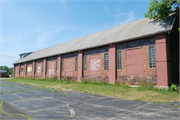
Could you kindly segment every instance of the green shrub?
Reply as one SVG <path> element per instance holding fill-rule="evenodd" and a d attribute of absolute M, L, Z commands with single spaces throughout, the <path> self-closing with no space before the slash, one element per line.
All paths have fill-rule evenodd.
<path fill-rule="evenodd" d="M 170 90 L 175 91 L 177 91 L 179 94 L 179 86 L 177 86 L 177 85 L 172 83 L 170 87 Z"/>
<path fill-rule="evenodd" d="M 57 76 L 53 76 L 52 79 L 53 81 L 57 81 Z"/>

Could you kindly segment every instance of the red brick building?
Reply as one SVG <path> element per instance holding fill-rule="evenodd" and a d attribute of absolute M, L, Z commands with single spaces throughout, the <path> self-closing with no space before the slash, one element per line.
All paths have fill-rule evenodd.
<path fill-rule="evenodd" d="M 84 78 L 91 78 L 95 80 L 101 81 L 105 81 L 113 84 L 116 82 L 128 83 L 132 85 L 140 84 L 142 79 L 146 80 L 150 80 L 154 85 L 161 87 L 167 87 L 171 83 L 178 82 L 179 76 L 179 34 L 178 29 L 179 23 L 179 19 L 175 13 L 173 13 L 163 20 L 159 22 L 145 18 L 132 22 L 118 26 L 105 30 L 76 39 L 63 43 L 38 51 L 34 52 L 23 58 L 22 57 L 14 63 L 14 77 L 36 77 L 49 78 L 53 76 L 57 76 L 59 78 L 57 79 L 71 77 L 69 78 L 75 79 L 80 82 Z"/>

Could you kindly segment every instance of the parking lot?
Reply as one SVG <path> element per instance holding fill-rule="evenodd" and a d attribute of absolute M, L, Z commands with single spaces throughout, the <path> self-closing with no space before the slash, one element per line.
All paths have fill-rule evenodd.
<path fill-rule="evenodd" d="M 4 102 L 3 110 L 7 113 L 12 113 L 16 116 L 14 118 L 7 115 L 3 118 L 11 119 L 9 118 L 16 119 L 27 119 L 26 117 L 15 115 L 19 113 L 24 115 L 29 116 L 33 119 L 44 120 L 66 120 L 70 119 L 79 120 L 84 120 L 89 119 L 96 120 L 114 120 L 119 119 L 123 120 L 130 119 L 179 119 L 179 115 L 180 111 L 179 102 L 169 102 L 178 106 L 173 106 L 168 104 L 160 103 L 156 103 L 144 101 L 137 101 L 118 99 L 110 97 L 103 96 L 91 94 L 74 92 L 68 91 L 57 91 L 44 88 L 31 87 L 31 86 L 14 83 L 10 83 L 5 81 L 0 80 L 0 100 Z M 1 119 L 4 114 L 1 110 Z"/>

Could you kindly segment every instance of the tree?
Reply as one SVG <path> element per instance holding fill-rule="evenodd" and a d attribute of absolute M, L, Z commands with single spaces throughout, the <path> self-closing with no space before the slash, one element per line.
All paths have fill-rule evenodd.
<path fill-rule="evenodd" d="M 149 2 L 150 5 L 148 7 L 148 11 L 143 15 L 147 18 L 154 19 L 158 19 L 158 21 L 159 21 L 169 15 L 169 13 L 173 10 L 177 11 L 178 13 L 179 11 L 179 6 L 180 0 L 175 1 L 171 0 L 167 1 L 168 0 L 159 0 L 161 1 L 157 0 L 151 0 L 150 4 Z"/>
<path fill-rule="evenodd" d="M 9 70 L 8 75 L 12 75 L 13 73 L 13 67 L 10 67 Z"/>

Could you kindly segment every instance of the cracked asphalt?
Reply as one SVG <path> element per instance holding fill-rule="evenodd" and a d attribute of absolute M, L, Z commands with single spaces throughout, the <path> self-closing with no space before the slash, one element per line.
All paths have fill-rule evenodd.
<path fill-rule="evenodd" d="M 0 100 L 4 100 L 3 110 L 8 113 L 20 113 L 30 117 L 35 120 L 67 120 L 71 119 L 76 120 L 111 120 L 144 119 L 152 119 L 165 120 L 163 119 L 179 120 L 180 118 L 179 113 L 180 115 L 180 108 L 168 104 L 160 103 L 156 103 L 144 101 L 134 101 L 130 100 L 118 99 L 110 97 L 103 96 L 84 93 L 73 92 L 69 91 L 49 91 L 45 89 L 41 89 L 33 87 L 27 85 L 23 85 L 16 83 L 12 83 L 0 80 Z M 22 119 L 27 120 L 27 117 L 17 116 L 11 117 L 5 114 L 1 110 L 0 118 L 4 120 L 6 119 L 10 120 Z M 180 106 L 179 102 L 169 102 L 179 106 Z"/>

